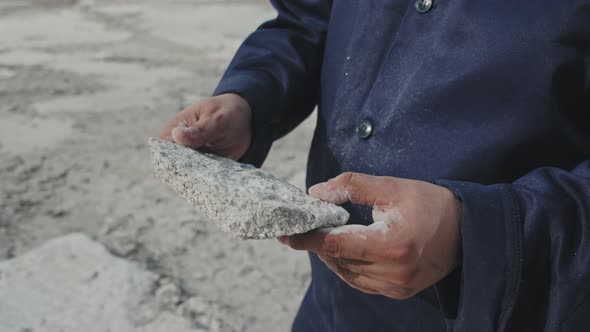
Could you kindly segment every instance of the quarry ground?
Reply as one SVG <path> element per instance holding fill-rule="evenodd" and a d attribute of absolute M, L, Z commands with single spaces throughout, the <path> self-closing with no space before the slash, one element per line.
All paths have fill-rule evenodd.
<path fill-rule="evenodd" d="M 129 0 L 124 1 L 28 0 L 0 0 L 0 331 L 287 331 L 310 279 L 307 255 L 287 250 L 276 241 L 239 241 L 221 233 L 180 198 L 153 176 L 146 142 L 176 112 L 210 94 L 242 39 L 261 22 L 275 15 L 265 1 Z M 264 168 L 303 188 L 305 163 L 315 119 L 310 119 L 291 134 L 276 143 Z"/>

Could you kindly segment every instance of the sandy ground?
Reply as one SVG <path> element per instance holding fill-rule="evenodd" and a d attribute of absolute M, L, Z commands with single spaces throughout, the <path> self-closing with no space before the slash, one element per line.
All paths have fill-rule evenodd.
<path fill-rule="evenodd" d="M 76 331 L 75 325 L 59 324 L 60 315 L 89 324 L 102 331 L 126 330 L 119 325 L 109 325 L 106 317 L 67 307 L 85 305 L 85 301 L 59 301 L 62 295 L 94 298 L 92 308 L 109 306 L 109 296 L 96 297 L 63 282 L 48 282 L 37 293 L 50 294 L 59 305 L 54 308 L 43 308 L 46 303 L 30 295 L 28 288 L 39 286 L 39 275 L 53 276 L 55 280 L 66 280 L 65 273 L 75 275 L 88 267 L 73 258 L 57 264 L 38 264 L 43 253 L 77 252 L 76 245 L 90 247 L 79 251 L 92 262 L 107 259 L 94 245 L 104 246 L 116 267 L 121 261 L 134 268 L 124 268 L 127 274 L 107 273 L 99 278 L 102 286 L 92 292 L 116 289 L 118 284 L 109 285 L 109 275 L 147 274 L 160 281 L 152 292 L 157 295 L 174 288 L 174 300 L 154 309 L 188 322 L 189 331 L 287 331 L 309 281 L 307 255 L 290 251 L 273 241 L 239 241 L 219 232 L 152 175 L 146 138 L 157 133 L 164 122 L 176 112 L 210 93 L 242 38 L 274 13 L 263 1 L 131 0 L 122 1 L 30 0 L 1 0 L 0 5 L 0 253 L 2 271 L 27 271 L 14 279 L 0 277 L 0 294 L 13 294 L 0 297 L 0 331 L 34 331 L 26 324 L 38 326 L 35 331 Z M 303 187 L 305 161 L 314 123 L 311 119 L 287 137 L 276 143 L 265 167 L 284 179 Z M 53 310 L 54 325 L 43 325 L 35 315 L 28 315 L 26 323 L 14 308 L 27 308 L 41 314 Z M 13 306 L 12 316 L 2 317 L 2 307 L 10 307 L 17 297 L 21 306 Z M 154 330 L 175 330 L 164 322 Z M 141 321 L 129 320 L 141 330 Z M 59 249 L 60 238 L 68 249 Z M 71 241 L 71 233 L 83 233 Z M 166 289 L 158 291 L 164 279 Z"/>

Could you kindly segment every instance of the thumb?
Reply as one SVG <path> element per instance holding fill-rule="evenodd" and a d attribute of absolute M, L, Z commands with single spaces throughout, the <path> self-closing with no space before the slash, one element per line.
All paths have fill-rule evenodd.
<path fill-rule="evenodd" d="M 381 184 L 378 177 L 364 174 L 348 172 L 340 175 L 324 183 L 317 184 L 309 188 L 308 192 L 312 196 L 319 199 L 336 204 L 342 204 L 348 202 L 356 204 L 366 205 L 372 207 L 378 198 L 378 188 Z"/>
<path fill-rule="evenodd" d="M 172 140 L 176 143 L 193 149 L 197 149 L 208 143 L 211 139 L 210 140 L 211 133 L 206 127 L 196 126 L 190 127 L 180 126 L 175 128 L 171 132 Z"/>

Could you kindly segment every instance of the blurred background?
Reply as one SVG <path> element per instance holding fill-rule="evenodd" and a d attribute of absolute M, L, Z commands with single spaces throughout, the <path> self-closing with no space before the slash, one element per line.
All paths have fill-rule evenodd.
<path fill-rule="evenodd" d="M 287 331 L 309 282 L 308 256 L 287 250 L 276 241 L 240 241 L 219 232 L 184 201 L 153 176 L 146 143 L 174 113 L 210 94 L 242 39 L 259 24 L 275 15 L 265 0 L 213 1 L 183 0 L 0 0 L 0 332 L 74 331 Z M 287 137 L 276 143 L 264 167 L 283 179 L 303 188 L 307 152 L 314 125 L 314 116 Z"/>

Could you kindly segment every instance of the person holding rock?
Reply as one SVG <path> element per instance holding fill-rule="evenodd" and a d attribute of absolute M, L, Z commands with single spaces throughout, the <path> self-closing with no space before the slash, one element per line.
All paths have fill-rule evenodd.
<path fill-rule="evenodd" d="M 278 16 L 262 25 L 244 41 L 212 96 L 178 113 L 165 127 L 160 136 L 180 144 L 260 166 L 274 141 L 298 126 L 318 105 L 317 124 L 309 156 L 307 182 L 311 196 L 342 205 L 351 213 L 351 225 L 279 239 L 289 247 L 310 252 L 313 279 L 293 324 L 293 331 L 586 331 L 590 329 L 590 141 L 590 2 L 582 0 L 556 0 L 541 2 L 412 0 L 348 1 L 314 0 L 273 0 Z"/>

